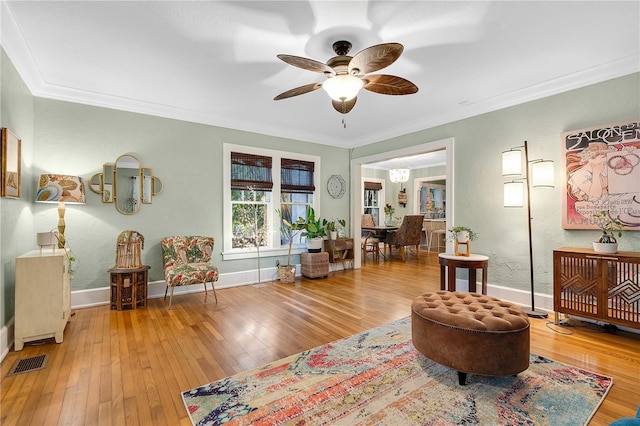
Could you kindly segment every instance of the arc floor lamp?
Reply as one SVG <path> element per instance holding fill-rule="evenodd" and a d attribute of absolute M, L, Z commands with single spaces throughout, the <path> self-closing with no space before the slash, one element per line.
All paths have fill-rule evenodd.
<path fill-rule="evenodd" d="M 536 310 L 535 305 L 533 252 L 532 239 L 531 195 L 531 187 L 554 187 L 554 164 L 552 160 L 529 160 L 527 140 L 524 145 L 502 152 L 502 176 L 521 176 L 509 182 L 504 182 L 504 207 L 523 207 L 526 183 L 526 188 L 528 227 L 531 305 L 530 309 L 524 309 L 528 316 L 536 318 L 545 318 L 549 315 L 544 311 Z M 523 174 L 523 164 L 525 165 Z"/>

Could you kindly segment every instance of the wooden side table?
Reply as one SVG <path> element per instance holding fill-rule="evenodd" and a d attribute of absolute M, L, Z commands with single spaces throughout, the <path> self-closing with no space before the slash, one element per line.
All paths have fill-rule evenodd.
<path fill-rule="evenodd" d="M 487 278 L 488 256 L 477 254 L 471 254 L 468 256 L 459 256 L 449 253 L 439 253 L 440 275 L 440 289 L 445 291 L 445 268 L 447 268 L 448 277 L 446 290 L 451 291 L 456 291 L 456 268 L 465 268 L 469 270 L 469 292 L 476 292 L 476 273 L 477 269 L 482 269 L 482 286 L 481 290 L 482 294 L 487 294 Z"/>
<path fill-rule="evenodd" d="M 353 266 L 354 254 L 354 240 L 351 238 L 341 238 L 343 239 L 331 240 L 324 240 L 324 250 L 329 253 L 329 262 L 332 264 L 343 262 L 343 269 L 345 262 Z"/>
<path fill-rule="evenodd" d="M 109 270 L 110 274 L 111 290 L 111 309 L 121 310 L 127 307 L 131 309 L 135 309 L 139 306 L 146 306 L 147 302 L 147 292 L 148 274 L 149 266 L 144 265 L 139 268 L 127 269 L 123 269 L 113 268 Z"/>

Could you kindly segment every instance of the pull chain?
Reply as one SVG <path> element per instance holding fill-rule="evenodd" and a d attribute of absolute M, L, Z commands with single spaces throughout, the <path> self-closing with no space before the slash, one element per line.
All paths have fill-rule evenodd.
<path fill-rule="evenodd" d="M 346 102 L 344 99 L 342 102 L 342 112 L 343 116 L 342 120 L 343 128 L 347 129 L 346 116 L 346 112 L 347 114 L 346 107 Z"/>

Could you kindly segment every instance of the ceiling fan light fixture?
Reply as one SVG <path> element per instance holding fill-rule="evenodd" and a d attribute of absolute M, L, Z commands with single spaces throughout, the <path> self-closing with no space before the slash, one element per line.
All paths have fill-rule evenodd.
<path fill-rule="evenodd" d="M 364 83 L 362 79 L 346 74 L 341 74 L 328 78 L 322 85 L 323 88 L 332 99 L 338 101 L 347 101 L 356 97 L 360 89 L 363 87 Z"/>

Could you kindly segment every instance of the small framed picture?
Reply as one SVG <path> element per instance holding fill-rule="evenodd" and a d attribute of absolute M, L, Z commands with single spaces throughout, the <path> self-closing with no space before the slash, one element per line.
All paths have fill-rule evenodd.
<path fill-rule="evenodd" d="M 4 197 L 20 198 L 21 194 L 21 140 L 9 130 L 6 128 L 2 128 L 1 137 L 2 141 L 1 152 L 1 159 L 2 163 L 1 174 L 1 184 L 0 195 Z"/>

